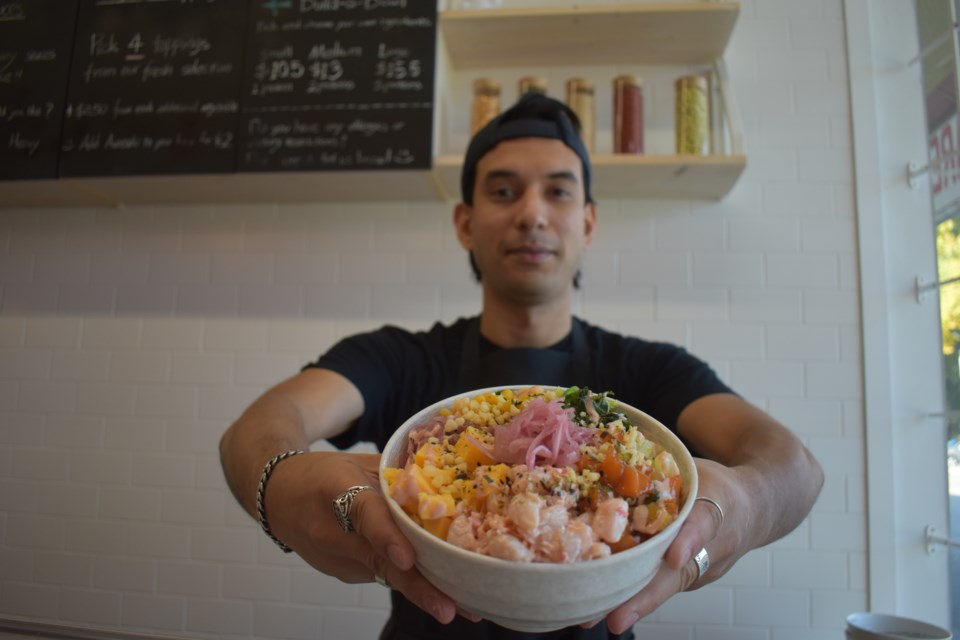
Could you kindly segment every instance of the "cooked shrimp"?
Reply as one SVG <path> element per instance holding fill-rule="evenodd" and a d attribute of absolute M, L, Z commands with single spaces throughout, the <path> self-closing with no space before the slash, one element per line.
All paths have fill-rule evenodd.
<path fill-rule="evenodd" d="M 542 501 L 538 495 L 524 493 L 515 496 L 511 499 L 506 512 L 507 518 L 513 522 L 524 535 L 531 535 L 536 531 L 540 524 L 540 514 Z"/>
<path fill-rule="evenodd" d="M 528 470 L 526 491 L 544 493 L 546 488 L 554 486 L 559 480 L 562 470 L 552 467 L 535 467 L 532 469 Z"/>
<path fill-rule="evenodd" d="M 540 524 L 533 544 L 538 557 L 545 558 L 552 562 L 565 562 L 567 557 L 565 538 L 565 532 L 569 523 L 569 513 L 563 505 L 554 504 L 549 506 L 545 505 L 540 510 Z"/>
<path fill-rule="evenodd" d="M 588 560 L 603 558 L 609 556 L 612 552 L 610 547 L 606 544 L 602 542 L 594 542 L 587 550 L 581 559 Z"/>
<path fill-rule="evenodd" d="M 675 500 L 679 498 L 671 488 L 669 481 L 665 480 L 661 480 L 652 482 L 652 487 L 659 495 L 661 499 L 673 499 Z"/>
<path fill-rule="evenodd" d="M 601 540 L 611 543 L 620 540 L 628 523 L 628 505 L 626 501 L 620 498 L 611 498 L 601 502 L 598 506 L 591 526 Z"/>
<path fill-rule="evenodd" d="M 482 542 L 499 534 L 508 532 L 508 524 L 506 518 L 500 514 L 488 514 L 481 516 L 481 520 L 474 528 L 478 541 Z"/>
<path fill-rule="evenodd" d="M 515 465 L 510 468 L 506 475 L 510 486 L 515 493 L 527 493 L 529 485 L 529 474 L 526 465 Z"/>
<path fill-rule="evenodd" d="M 513 536 L 508 534 L 499 534 L 490 539 L 485 546 L 484 551 L 487 555 L 507 560 L 519 562 L 531 562 L 533 559 L 533 552 L 524 545 L 520 540 Z"/>
<path fill-rule="evenodd" d="M 562 561 L 567 562 L 578 562 L 586 558 L 587 553 L 594 543 L 594 534 L 592 529 L 587 522 L 578 519 L 571 521 L 564 531 L 563 538 L 563 547 L 564 557 Z"/>
<path fill-rule="evenodd" d="M 447 541 L 459 547 L 469 550 L 476 550 L 478 546 L 478 542 L 475 533 L 475 520 L 471 515 L 465 514 L 460 514 L 453 519 L 447 534 Z"/>
<path fill-rule="evenodd" d="M 654 458 L 654 468 L 658 470 L 663 476 L 667 478 L 678 475 L 681 473 L 678 465 L 672 455 L 667 451 L 662 451 Z"/>
<path fill-rule="evenodd" d="M 545 506 L 541 509 L 540 518 L 540 535 L 549 534 L 556 532 L 562 532 L 567 526 L 570 518 L 567 509 L 561 504 L 556 504 Z"/>
<path fill-rule="evenodd" d="M 487 497 L 485 504 L 486 504 L 486 512 L 493 514 L 505 514 L 508 504 L 508 497 L 501 493 L 494 493 Z"/>

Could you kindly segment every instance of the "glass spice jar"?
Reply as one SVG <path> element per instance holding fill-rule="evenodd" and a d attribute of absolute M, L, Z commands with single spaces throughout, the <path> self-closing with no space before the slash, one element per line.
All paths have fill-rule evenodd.
<path fill-rule="evenodd" d="M 519 79 L 518 84 L 518 97 L 521 97 L 528 92 L 534 92 L 546 95 L 548 88 L 548 82 L 546 78 L 537 76 L 527 76 Z"/>
<path fill-rule="evenodd" d="M 644 154 L 644 119 L 642 79 L 634 75 L 620 75 L 613 80 L 613 143 L 614 153 L 621 154 Z"/>
<path fill-rule="evenodd" d="M 581 77 L 576 77 L 568 80 L 566 84 L 566 103 L 576 114 L 580 121 L 581 127 L 581 137 L 589 153 L 594 153 L 595 141 L 594 82 Z"/>
<path fill-rule="evenodd" d="M 675 83 L 675 133 L 677 154 L 706 155 L 710 154 L 710 132 L 708 82 L 704 75 L 691 75 L 678 78 Z"/>
<path fill-rule="evenodd" d="M 473 90 L 474 94 L 471 112 L 471 136 L 499 114 L 500 110 L 500 100 L 501 84 L 492 78 L 483 77 L 473 81 Z"/>

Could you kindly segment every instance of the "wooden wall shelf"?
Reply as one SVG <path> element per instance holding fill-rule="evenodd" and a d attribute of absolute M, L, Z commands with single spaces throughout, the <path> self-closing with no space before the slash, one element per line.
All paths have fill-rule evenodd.
<path fill-rule="evenodd" d="M 745 168 L 747 159 L 743 156 L 643 156 L 610 155 L 597 155 L 592 158 L 593 182 L 593 192 L 596 199 L 653 197 L 658 198 L 684 197 L 713 200 L 720 199 L 730 191 Z M 443 195 L 447 198 L 456 199 L 460 197 L 460 173 L 463 160 L 458 156 L 442 156 L 435 159 L 434 169 L 437 175 Z"/>
<path fill-rule="evenodd" d="M 740 2 L 661 2 L 648 4 L 463 10 L 441 12 L 439 26 L 453 67 L 462 69 L 488 67 L 555 65 L 563 63 L 576 65 L 631 64 L 699 64 L 711 62 L 723 54 L 740 11 Z"/>

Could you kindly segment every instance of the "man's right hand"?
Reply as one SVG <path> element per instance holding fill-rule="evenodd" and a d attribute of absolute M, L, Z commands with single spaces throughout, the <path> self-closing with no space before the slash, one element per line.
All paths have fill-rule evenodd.
<path fill-rule="evenodd" d="M 267 485 L 264 500 L 267 520 L 274 534 L 317 570 L 348 583 L 372 582 L 378 576 L 441 623 L 449 623 L 457 612 L 455 603 L 426 580 L 414 566 L 415 551 L 395 523 L 379 487 L 379 455 L 332 452 L 310 452 L 284 460 L 275 468 Z M 349 512 L 355 530 L 349 533 L 341 529 L 334 514 L 333 503 L 335 498 L 350 487 L 368 485 L 375 489 L 358 493 Z"/>

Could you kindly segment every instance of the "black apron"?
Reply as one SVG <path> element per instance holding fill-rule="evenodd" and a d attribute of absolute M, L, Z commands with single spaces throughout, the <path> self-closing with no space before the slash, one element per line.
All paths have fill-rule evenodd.
<path fill-rule="evenodd" d="M 592 360 L 580 322 L 574 317 L 569 350 L 524 348 L 498 349 L 484 355 L 480 353 L 481 338 L 479 328 L 479 318 L 474 318 L 467 327 L 461 354 L 461 366 L 454 394 L 487 387 L 523 384 L 537 384 L 561 386 L 580 385 L 594 389 L 595 378 Z M 458 615 L 450 625 L 442 625 L 409 601 L 397 591 L 391 591 L 392 611 L 379 640 L 634 640 L 632 630 L 620 635 L 609 633 L 605 621 L 589 630 L 576 626 L 546 633 L 530 633 L 510 630 L 485 620 L 474 624 Z"/>

